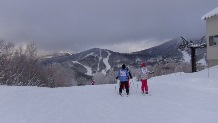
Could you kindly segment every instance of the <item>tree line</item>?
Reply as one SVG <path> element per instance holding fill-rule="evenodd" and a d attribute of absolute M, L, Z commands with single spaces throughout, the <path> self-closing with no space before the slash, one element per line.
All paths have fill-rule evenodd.
<path fill-rule="evenodd" d="M 25 86 L 29 86 L 50 87 L 63 87 L 70 86 L 74 85 L 73 76 L 69 75 L 74 73 L 68 69 L 63 67 L 61 64 L 57 63 L 50 64 L 46 65 L 41 64 L 40 60 L 41 59 L 37 57 L 37 48 L 35 44 L 36 43 L 30 43 L 23 47 L 24 46 L 14 47 L 16 46 L 12 43 L 8 43 L 3 40 L 0 40 L 0 84 L 3 85 L 8 85 Z M 68 73 L 68 75 L 65 74 Z"/>

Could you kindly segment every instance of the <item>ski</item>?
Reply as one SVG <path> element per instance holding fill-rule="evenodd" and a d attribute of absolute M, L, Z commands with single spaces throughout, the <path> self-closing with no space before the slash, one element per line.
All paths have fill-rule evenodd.
<path fill-rule="evenodd" d="M 151 96 L 151 94 L 150 94 L 146 94 L 144 95 Z"/>
<path fill-rule="evenodd" d="M 125 97 L 123 96 L 128 97 L 130 95 L 124 95 L 126 94 L 122 95 L 124 94 L 118 94 L 122 97 Z"/>

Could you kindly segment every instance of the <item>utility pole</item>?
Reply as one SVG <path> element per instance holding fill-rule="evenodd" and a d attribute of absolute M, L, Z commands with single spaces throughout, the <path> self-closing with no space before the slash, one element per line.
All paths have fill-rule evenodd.
<path fill-rule="evenodd" d="M 196 57 L 196 49 L 199 48 L 204 48 L 206 47 L 206 43 L 203 43 L 203 41 L 205 37 L 204 35 L 199 41 L 194 43 L 195 42 L 191 41 L 188 42 L 185 38 L 181 37 L 183 41 L 183 44 L 180 45 L 179 48 L 180 49 L 190 48 L 191 52 L 191 60 L 192 68 L 192 72 L 197 72 Z"/>
<path fill-rule="evenodd" d="M 196 62 L 196 51 L 195 53 L 196 47 L 190 47 L 191 51 L 191 58 L 192 68 L 192 72 L 197 72 L 197 71 L 196 67 L 197 69 L 196 65 L 197 67 Z"/>

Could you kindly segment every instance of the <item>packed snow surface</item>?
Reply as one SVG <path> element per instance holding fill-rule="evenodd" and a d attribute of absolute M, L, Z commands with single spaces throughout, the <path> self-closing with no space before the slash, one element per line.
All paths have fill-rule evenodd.
<path fill-rule="evenodd" d="M 215 67 L 194 73 L 176 73 L 152 78 L 148 80 L 149 92 L 151 96 L 147 95 L 143 96 L 140 90 L 140 82 L 137 82 L 136 79 L 130 80 L 131 83 L 130 94 L 127 98 L 123 90 L 123 97 L 118 95 L 118 84 L 98 85 L 77 86 L 73 87 L 57 88 L 28 87 L 8 86 L 0 85 L 0 123 L 218 123 L 218 82 L 217 80 L 218 66 Z"/>

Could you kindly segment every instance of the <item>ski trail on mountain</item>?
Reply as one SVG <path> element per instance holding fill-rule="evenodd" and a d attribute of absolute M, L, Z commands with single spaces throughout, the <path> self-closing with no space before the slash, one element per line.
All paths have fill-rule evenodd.
<path fill-rule="evenodd" d="M 106 74 L 107 70 L 109 70 L 111 67 L 109 63 L 109 58 L 111 54 L 108 50 L 107 52 L 108 54 L 106 58 L 103 58 L 103 62 L 106 66 L 106 69 L 102 70 L 102 73 L 105 74 Z"/>

